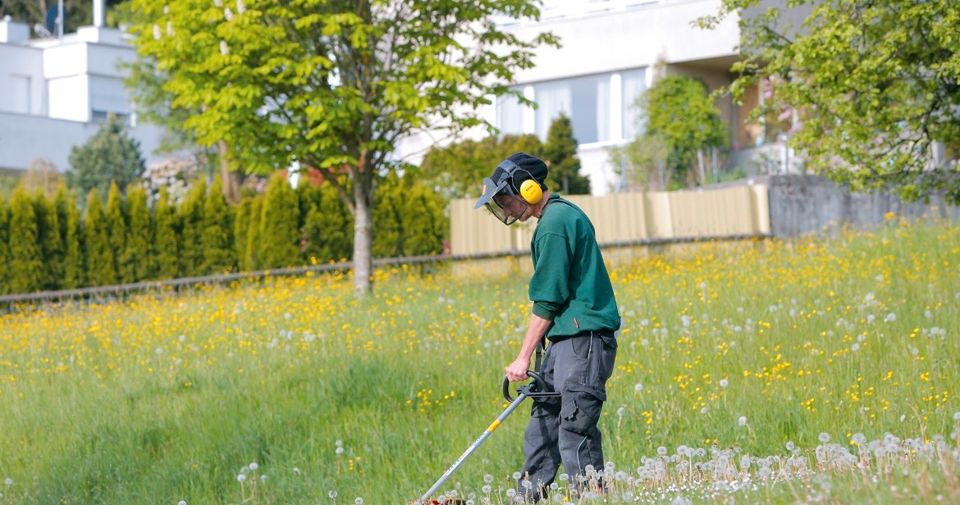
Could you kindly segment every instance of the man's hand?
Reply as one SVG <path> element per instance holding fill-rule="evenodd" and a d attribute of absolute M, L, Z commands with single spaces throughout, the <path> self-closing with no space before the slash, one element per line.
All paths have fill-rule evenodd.
<path fill-rule="evenodd" d="M 505 368 L 505 374 L 509 381 L 514 382 L 525 380 L 528 376 L 527 372 L 529 368 L 530 362 L 530 358 L 517 357 L 510 365 Z"/>

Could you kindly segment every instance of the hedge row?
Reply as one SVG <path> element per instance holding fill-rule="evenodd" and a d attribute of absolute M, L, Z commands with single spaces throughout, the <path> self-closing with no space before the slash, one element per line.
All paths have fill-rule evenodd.
<path fill-rule="evenodd" d="M 180 204 L 172 205 L 164 191 L 152 206 L 143 188 L 131 187 L 124 198 L 115 184 L 110 188 L 105 206 L 96 190 L 88 194 L 82 216 L 74 195 L 62 186 L 54 199 L 17 189 L 8 202 L 0 202 L 0 293 L 4 294 L 63 289 L 313 264 L 350 259 L 353 245 L 353 217 L 332 187 L 303 184 L 294 191 L 282 176 L 272 178 L 263 194 L 242 199 L 238 204 L 227 204 L 217 178 L 209 188 L 202 180 L 195 184 Z M 392 176 L 381 181 L 375 193 L 373 213 L 373 256 L 392 257 L 441 253 L 447 225 L 441 197 L 412 181 Z"/>

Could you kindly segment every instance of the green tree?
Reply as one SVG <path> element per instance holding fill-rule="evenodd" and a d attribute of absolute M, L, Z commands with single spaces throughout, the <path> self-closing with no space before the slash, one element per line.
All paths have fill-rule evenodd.
<path fill-rule="evenodd" d="M 704 153 L 708 149 L 725 147 L 727 140 L 727 129 L 722 120 L 718 109 L 704 84 L 700 81 L 686 76 L 671 75 L 657 81 L 640 96 L 641 115 L 646 126 L 646 132 L 634 142 L 647 142 L 653 139 L 664 142 L 668 153 L 666 162 L 668 183 L 674 177 L 681 182 L 705 184 Z M 700 171 L 691 173 L 690 169 L 696 161 Z"/>
<path fill-rule="evenodd" d="M 235 260 L 233 249 L 232 209 L 228 204 L 224 195 L 220 177 L 215 177 L 212 185 L 206 196 L 203 212 L 203 229 L 202 242 L 204 259 L 201 270 L 204 274 L 221 273 L 234 270 Z"/>
<path fill-rule="evenodd" d="M 233 253 L 237 266 L 240 271 L 246 270 L 246 263 L 245 259 L 246 253 L 247 234 L 250 224 L 252 208 L 252 198 L 244 198 L 235 206 L 235 218 L 233 222 Z"/>
<path fill-rule="evenodd" d="M 371 287 L 371 208 L 375 175 L 396 168 L 388 160 L 398 138 L 428 126 L 456 132 L 481 125 L 493 128 L 479 113 L 479 107 L 490 103 L 490 97 L 506 94 L 517 70 L 532 67 L 533 50 L 542 43 L 556 43 L 553 37 L 543 33 L 526 40 L 490 21 L 494 15 L 537 19 L 540 12 L 535 2 L 522 0 L 491 0 L 480 2 L 439 2 L 424 0 L 285 2 L 246 6 L 235 11 L 210 2 L 177 2 L 170 6 L 149 0 L 134 0 L 133 7 L 145 17 L 132 27 L 139 55 L 156 60 L 158 69 L 169 77 L 164 87 L 174 96 L 171 106 L 199 111 L 184 123 L 205 146 L 224 140 L 230 146 L 248 146 L 233 153 L 252 170 L 268 171 L 297 162 L 320 170 L 354 216 L 354 278 L 357 295 L 367 294 Z M 169 24 L 177 29 L 163 30 Z"/>
<path fill-rule="evenodd" d="M 111 285 L 116 283 L 117 277 L 115 266 L 115 260 L 109 237 L 111 232 L 107 222 L 107 217 L 96 189 L 91 189 L 88 194 L 85 214 L 83 240 L 87 270 L 86 277 L 89 285 L 94 286 Z"/>
<path fill-rule="evenodd" d="M 0 294 L 7 294 L 10 292 L 9 287 L 9 278 L 12 272 L 9 262 L 9 213 L 6 203 L 0 198 Z"/>
<path fill-rule="evenodd" d="M 47 198 L 43 193 L 37 192 L 34 196 L 33 202 L 38 230 L 38 238 L 43 262 L 42 289 L 55 290 L 60 288 L 63 282 L 65 253 L 61 227 L 55 202 Z"/>
<path fill-rule="evenodd" d="M 32 200 L 21 187 L 13 192 L 10 206 L 9 229 L 9 266 L 10 270 L 9 285 L 12 293 L 25 293 L 40 290 L 43 286 L 44 277 L 41 247 L 36 213 Z"/>
<path fill-rule="evenodd" d="M 126 202 L 128 221 L 126 240 L 120 262 L 121 266 L 121 281 L 125 283 L 136 282 L 147 279 L 150 274 L 150 262 L 153 255 L 152 225 L 145 189 L 138 184 L 128 189 Z"/>
<path fill-rule="evenodd" d="M 517 152 L 524 152 L 536 156 L 543 156 L 543 146 L 535 135 L 505 135 L 501 137 L 489 136 L 479 141 L 467 140 L 440 147 L 432 147 L 425 155 L 418 169 L 418 173 L 423 183 L 432 188 L 446 199 L 472 197 L 480 196 L 483 178 L 488 177 L 500 162 Z"/>
<path fill-rule="evenodd" d="M 547 139 L 543 147 L 543 156 L 549 167 L 547 186 L 552 189 L 562 191 L 568 194 L 590 194 L 590 179 L 580 174 L 580 163 L 577 157 L 577 150 L 578 144 L 573 135 L 571 120 L 566 114 L 562 114 L 552 122 L 547 134 Z"/>
<path fill-rule="evenodd" d="M 403 211 L 405 194 L 404 193 L 405 186 L 396 174 L 389 174 L 387 178 L 378 185 L 375 196 L 375 204 L 373 210 L 373 220 L 375 232 L 373 239 L 373 257 L 395 257 L 403 255 Z"/>
<path fill-rule="evenodd" d="M 179 226 L 179 247 L 180 271 L 182 275 L 189 276 L 203 275 L 202 269 L 204 258 L 203 244 L 204 222 L 204 203 L 207 187 L 205 179 L 198 179 L 189 190 L 177 210 L 177 222 Z"/>
<path fill-rule="evenodd" d="M 957 28 L 960 24 L 960 4 L 952 0 L 906 1 L 896 0 L 815 2 L 811 0 L 795 0 L 789 5 L 811 10 L 799 30 L 781 19 L 782 9 L 770 8 L 754 15 L 740 16 L 743 59 L 731 69 L 740 75 L 731 87 L 736 99 L 763 80 L 770 82 L 771 97 L 755 112 L 755 116 L 792 109 L 798 112 L 802 125 L 789 141 L 802 153 L 806 165 L 856 189 L 897 188 L 904 198 L 921 198 L 943 189 L 951 202 L 960 203 L 960 165 L 939 154 L 943 145 L 960 153 L 960 121 L 956 120 L 960 101 L 960 44 L 957 39 Z M 757 0 L 723 0 L 719 15 L 702 19 L 700 24 L 710 27 L 730 12 L 757 7 Z"/>
<path fill-rule="evenodd" d="M 261 212 L 259 236 L 259 251 L 258 258 L 260 267 L 269 269 L 296 265 L 299 261 L 299 230 L 297 226 L 299 220 L 297 195 L 291 187 L 284 174 L 278 173 L 269 180 Z"/>
<path fill-rule="evenodd" d="M 169 279 L 176 278 L 179 274 L 179 253 L 176 208 L 170 204 L 169 198 L 166 188 L 161 188 L 157 202 L 154 209 L 155 232 L 153 261 L 151 263 L 152 277 L 160 279 Z"/>
<path fill-rule="evenodd" d="M 446 203 L 440 195 L 423 185 L 408 179 L 401 211 L 403 238 L 401 254 L 405 256 L 440 254 L 443 250 L 443 241 L 449 227 L 449 220 L 444 216 Z"/>
<path fill-rule="evenodd" d="M 70 168 L 67 173 L 68 184 L 86 194 L 91 189 L 99 190 L 101 197 L 106 196 L 110 185 L 115 182 L 122 191 L 127 185 L 139 179 L 145 168 L 138 141 L 130 137 L 119 120 L 111 115 L 98 131 L 82 146 L 74 146 L 69 157 Z"/>
<path fill-rule="evenodd" d="M 128 231 L 127 221 L 123 198 L 116 183 L 111 183 L 108 191 L 106 215 L 106 225 L 108 232 L 108 240 L 114 262 L 114 270 L 117 282 L 125 282 L 124 274 L 125 266 L 123 263 L 123 257 L 125 250 Z"/>
<path fill-rule="evenodd" d="M 305 243 L 304 250 L 305 260 L 309 262 L 313 260 L 323 263 L 342 260 L 348 258 L 352 249 L 352 236 L 350 232 L 352 225 L 351 216 L 344 203 L 337 197 L 336 190 L 328 185 L 323 185 L 313 194 L 314 198 L 306 210 L 303 228 L 303 235 Z"/>
<path fill-rule="evenodd" d="M 64 251 L 63 276 L 62 285 L 63 289 L 72 289 L 82 287 L 85 282 L 85 270 L 83 246 L 81 241 L 82 235 L 82 223 L 74 194 L 63 185 L 58 190 L 55 199 L 55 206 L 61 228 L 60 232 Z"/>
<path fill-rule="evenodd" d="M 250 206 L 250 214 L 248 220 L 248 227 L 246 233 L 246 240 L 244 254 L 242 260 L 242 268 L 246 271 L 254 271 L 261 268 L 259 249 L 261 243 L 260 238 L 263 205 L 265 197 L 262 195 L 258 195 L 252 198 Z"/>

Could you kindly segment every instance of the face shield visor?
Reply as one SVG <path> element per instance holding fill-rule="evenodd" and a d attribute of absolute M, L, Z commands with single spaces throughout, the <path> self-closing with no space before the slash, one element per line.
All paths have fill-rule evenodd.
<path fill-rule="evenodd" d="M 498 183 L 489 178 L 485 178 L 483 182 L 484 188 L 484 193 L 477 202 L 475 208 L 479 208 L 484 206 L 495 216 L 506 225 L 510 225 L 517 221 L 526 211 L 530 207 L 517 196 L 513 195 L 509 187 L 509 174 L 502 177 Z"/>

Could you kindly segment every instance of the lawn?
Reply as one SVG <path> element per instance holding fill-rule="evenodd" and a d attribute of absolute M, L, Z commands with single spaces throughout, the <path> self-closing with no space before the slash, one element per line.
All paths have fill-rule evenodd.
<path fill-rule="evenodd" d="M 261 283 L 143 295 L 121 302 L 21 310 L 0 317 L 0 503 L 275 504 L 408 504 L 429 487 L 505 406 L 499 392 L 503 367 L 515 357 L 531 306 L 526 298 L 527 259 L 497 263 L 482 274 L 408 268 L 377 271 L 373 297 L 355 301 L 351 280 L 341 274 L 269 279 Z M 611 268 L 625 327 L 602 421 L 611 493 L 576 497 L 567 491 L 568 480 L 557 481 L 556 502 L 770 503 L 807 501 L 897 503 L 905 500 L 959 502 L 960 426 L 960 228 L 941 223 L 905 224 L 894 219 L 873 232 L 841 232 L 830 238 L 697 245 L 658 251 L 641 251 Z M 521 439 L 528 407 L 521 407 L 444 488 L 473 503 L 509 503 L 513 474 L 522 464 Z"/>

